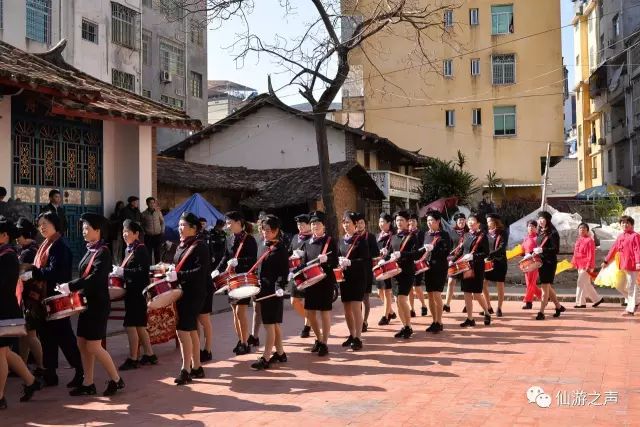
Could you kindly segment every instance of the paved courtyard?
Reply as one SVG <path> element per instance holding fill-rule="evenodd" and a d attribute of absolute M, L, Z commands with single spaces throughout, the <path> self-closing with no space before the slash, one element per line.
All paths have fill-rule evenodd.
<path fill-rule="evenodd" d="M 506 302 L 504 318 L 496 319 L 491 327 L 460 329 L 462 301 L 455 301 L 451 313 L 445 316 L 445 332 L 436 336 L 423 332 L 431 318 L 415 318 L 414 339 L 400 342 L 391 336 L 398 328 L 398 321 L 387 327 L 376 326 L 381 314 L 380 301 L 374 297 L 370 331 L 364 335 L 364 350 L 357 353 L 345 350 L 339 345 L 347 335 L 340 304 L 335 304 L 330 357 L 322 359 L 307 352 L 314 339 L 299 339 L 300 318 L 287 306 L 284 328 L 289 362 L 267 372 L 254 372 L 248 367 L 257 355 L 234 356 L 230 351 L 235 344 L 230 312 L 214 315 L 214 360 L 205 365 L 206 378 L 185 387 L 176 387 L 172 382 L 179 365 L 179 353 L 172 342 L 155 347 L 161 364 L 123 373 L 127 386 L 125 392 L 114 397 L 70 398 L 63 387 L 43 390 L 29 403 L 18 403 L 19 380 L 11 379 L 6 393 L 10 407 L 2 413 L 2 426 L 89 425 L 226 426 L 245 425 L 304 426 L 351 425 L 399 426 L 458 425 L 471 426 L 640 425 L 640 319 L 622 319 L 620 304 L 604 304 L 598 309 L 575 310 L 572 303 L 564 303 L 569 310 L 559 319 L 553 319 L 549 310 L 548 320 L 541 322 L 533 320 L 536 311 L 522 311 L 519 302 Z M 126 357 L 126 337 L 120 333 L 108 339 L 108 347 L 118 364 Z M 528 402 L 527 389 L 538 385 L 549 397 L 537 396 L 541 391 L 532 392 L 533 403 Z M 105 372 L 98 366 L 96 382 L 100 392 L 104 388 Z M 61 369 L 62 380 L 69 380 L 72 370 Z"/>

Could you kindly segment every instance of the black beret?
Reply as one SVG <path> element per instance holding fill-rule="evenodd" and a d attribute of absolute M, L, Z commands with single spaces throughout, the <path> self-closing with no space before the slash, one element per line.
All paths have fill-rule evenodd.
<path fill-rule="evenodd" d="M 308 214 L 302 214 L 295 216 L 295 218 L 294 218 L 297 223 L 307 223 L 307 225 L 310 221 L 310 215 Z"/>
<path fill-rule="evenodd" d="M 347 219 L 354 223 L 354 224 L 358 221 L 359 217 L 359 214 L 355 212 L 351 211 L 345 211 L 343 215 L 343 220 Z"/>
<path fill-rule="evenodd" d="M 459 219 L 466 219 L 465 213 L 459 212 L 453 216 L 454 221 L 457 221 Z"/>
<path fill-rule="evenodd" d="M 230 211 L 225 214 L 225 216 L 229 219 L 235 221 L 242 221 L 244 220 L 244 216 L 238 211 Z"/>
<path fill-rule="evenodd" d="M 17 236 L 17 230 L 13 222 L 9 219 L 1 215 L 0 216 L 0 233 L 6 233 L 9 235 L 9 239 L 12 240 L 16 238 Z"/>
<path fill-rule="evenodd" d="M 436 220 L 441 220 L 442 216 L 440 212 L 436 210 L 430 210 L 426 212 L 425 217 L 429 217 L 430 216 Z"/>
<path fill-rule="evenodd" d="M 125 228 L 133 232 L 140 233 L 144 232 L 142 226 L 138 223 L 129 219 L 128 219 L 123 222 L 123 228 Z"/>
<path fill-rule="evenodd" d="M 80 218 L 81 221 L 89 224 L 93 229 L 98 230 L 102 230 L 106 228 L 107 223 L 107 219 L 103 216 L 99 214 L 87 212 L 82 214 Z"/>
<path fill-rule="evenodd" d="M 486 218 L 489 218 L 497 220 L 502 220 L 501 216 L 499 214 L 495 213 L 488 213 L 487 215 L 486 213 Z"/>
<path fill-rule="evenodd" d="M 26 218 L 20 217 L 16 223 L 16 227 L 19 235 L 26 238 L 33 238 L 36 233 L 36 229 L 34 225 Z"/>
<path fill-rule="evenodd" d="M 320 222 L 324 224 L 326 216 L 324 212 L 322 211 L 317 210 L 310 213 L 310 223 L 315 222 Z"/>

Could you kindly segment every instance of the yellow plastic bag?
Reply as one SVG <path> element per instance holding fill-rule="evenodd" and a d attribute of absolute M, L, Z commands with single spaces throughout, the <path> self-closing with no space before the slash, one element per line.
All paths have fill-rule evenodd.
<path fill-rule="evenodd" d="M 509 260 L 517 256 L 524 255 L 524 250 L 521 244 L 517 244 L 514 248 L 506 251 L 507 260 Z"/>
<path fill-rule="evenodd" d="M 570 261 L 565 259 L 557 263 L 556 270 L 555 274 L 557 275 L 567 270 L 569 270 L 573 268 L 573 266 Z"/>
<path fill-rule="evenodd" d="M 616 253 L 615 261 L 610 263 L 600 271 L 594 282 L 598 286 L 615 288 L 624 295 L 626 292 L 626 275 L 623 271 L 619 269 L 619 255 Z"/>

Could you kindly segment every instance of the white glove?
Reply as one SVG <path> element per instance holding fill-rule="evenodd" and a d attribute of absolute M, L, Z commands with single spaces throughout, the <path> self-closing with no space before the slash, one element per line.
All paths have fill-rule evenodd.
<path fill-rule="evenodd" d="M 295 275 L 293 272 L 290 272 L 288 275 L 288 279 L 287 279 L 288 281 L 292 281 Z"/>
<path fill-rule="evenodd" d="M 214 270 L 211 274 L 211 278 L 214 279 L 218 276 L 219 276 L 220 272 L 218 270 Z"/>
<path fill-rule="evenodd" d="M 328 258 L 326 254 L 320 254 L 318 257 L 318 262 L 322 264 L 327 262 Z"/>
<path fill-rule="evenodd" d="M 351 266 L 351 260 L 348 260 L 350 259 L 344 257 L 340 257 L 339 260 L 339 265 L 344 268 Z"/>
<path fill-rule="evenodd" d="M 20 275 L 20 279 L 24 282 L 26 282 L 32 279 L 33 273 L 32 275 L 32 271 L 26 271 Z"/>
<path fill-rule="evenodd" d="M 302 258 L 304 256 L 305 252 L 303 250 L 297 249 L 293 251 L 293 256 L 298 258 Z"/>
<path fill-rule="evenodd" d="M 175 282 L 179 279 L 178 278 L 177 272 L 173 271 L 168 271 L 165 276 L 167 281 L 171 282 Z"/>
<path fill-rule="evenodd" d="M 397 260 L 400 259 L 401 255 L 401 252 L 399 251 L 394 251 L 391 256 L 392 261 L 393 260 Z"/>
<path fill-rule="evenodd" d="M 378 261 L 377 265 L 380 266 L 384 264 L 385 264 L 386 261 L 383 259 L 382 259 Z"/>
<path fill-rule="evenodd" d="M 56 290 L 62 294 L 65 295 L 69 295 L 71 291 L 70 291 L 68 283 L 62 283 L 64 284 L 59 284 L 56 286 Z"/>
<path fill-rule="evenodd" d="M 384 248 L 380 249 L 380 255 L 384 257 L 386 257 L 388 253 L 388 249 L 387 248 Z"/>
<path fill-rule="evenodd" d="M 473 258 L 473 254 L 471 253 L 467 253 L 469 254 L 465 254 L 461 259 L 463 261 L 471 261 Z"/>
<path fill-rule="evenodd" d="M 231 259 L 227 261 L 227 266 L 230 267 L 234 267 L 234 268 L 238 265 L 238 261 L 237 258 L 231 258 Z"/>
<path fill-rule="evenodd" d="M 533 249 L 533 253 L 536 254 L 540 254 L 544 251 L 543 250 L 541 247 L 537 247 Z"/>
<path fill-rule="evenodd" d="M 124 277 L 124 270 L 123 268 L 118 266 L 114 266 L 112 273 L 114 276 L 123 277 Z"/>
<path fill-rule="evenodd" d="M 453 261 L 449 261 L 448 264 L 449 267 L 453 265 L 455 263 Z"/>
<path fill-rule="evenodd" d="M 434 245 L 432 244 L 426 244 L 423 246 L 425 250 L 427 253 L 432 251 L 434 249 Z"/>

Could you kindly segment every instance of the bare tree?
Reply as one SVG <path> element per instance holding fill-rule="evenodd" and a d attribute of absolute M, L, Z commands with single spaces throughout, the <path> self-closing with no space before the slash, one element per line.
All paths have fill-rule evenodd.
<path fill-rule="evenodd" d="M 457 7 L 449 0 L 270 0 L 285 13 L 293 13 L 296 7 L 308 7 L 316 11 L 316 17 L 303 34 L 290 41 L 279 36 L 275 26 L 273 40 L 267 41 L 252 32 L 247 18 L 254 10 L 255 0 L 158 0 L 164 9 L 182 8 L 189 17 L 206 16 L 207 23 L 215 28 L 223 26 L 234 18 L 239 18 L 244 25 L 234 44 L 236 60 L 241 62 L 251 54 L 261 55 L 266 54 L 275 59 L 290 78 L 287 85 L 297 87 L 299 93 L 312 107 L 321 178 L 323 203 L 328 217 L 328 233 L 335 236 L 337 232 L 337 224 L 331 179 L 325 117 L 333 101 L 347 80 L 350 72 L 350 54 L 360 54 L 373 70 L 366 78 L 378 77 L 393 85 L 373 58 L 372 52 L 384 49 L 384 36 L 402 37 L 410 40 L 413 48 L 406 52 L 406 64 L 422 72 L 440 72 L 441 64 L 427 48 L 434 39 L 448 44 L 452 40 L 446 36 L 452 22 L 445 22 L 445 11 Z M 269 80 L 270 93 L 276 97 Z"/>

